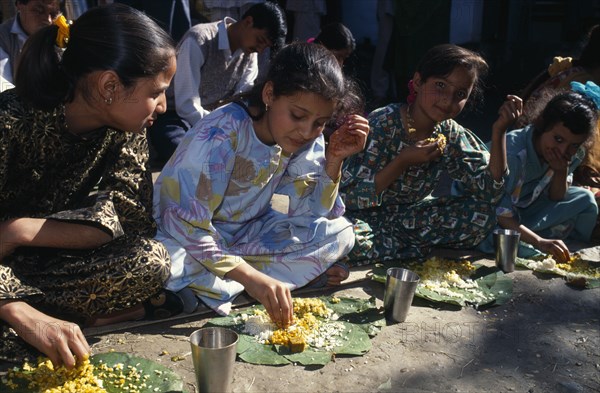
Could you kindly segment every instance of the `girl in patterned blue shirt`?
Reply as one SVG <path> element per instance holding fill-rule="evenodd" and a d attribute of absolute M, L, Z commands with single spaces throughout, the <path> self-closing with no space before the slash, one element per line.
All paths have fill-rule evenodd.
<path fill-rule="evenodd" d="M 482 241 L 495 223 L 494 206 L 502 195 L 503 176 L 506 166 L 504 139 L 507 128 L 520 114 L 522 103 L 518 97 L 509 95 L 499 111 L 499 118 L 493 125 L 491 154 L 477 136 L 453 120 L 463 109 L 470 97 L 480 95 L 481 79 L 489 69 L 483 58 L 473 52 L 455 45 L 446 44 L 434 47 L 427 52 L 419 64 L 410 85 L 411 93 L 407 104 L 393 104 L 375 110 L 369 116 L 371 131 L 365 151 L 349 159 L 344 168 L 341 189 L 347 207 L 346 215 L 354 220 L 357 244 L 349 256 L 353 264 L 367 264 L 378 260 L 425 257 L 433 247 L 470 248 Z M 445 176 L 462 183 L 463 192 L 462 196 L 446 195 L 433 198 L 432 193 Z"/>

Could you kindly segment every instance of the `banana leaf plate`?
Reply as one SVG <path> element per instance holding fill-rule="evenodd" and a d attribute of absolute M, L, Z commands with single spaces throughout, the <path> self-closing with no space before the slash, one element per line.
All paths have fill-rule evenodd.
<path fill-rule="evenodd" d="M 326 296 L 320 298 L 339 318 L 334 322 L 341 322 L 344 326 L 338 337 L 339 344 L 331 349 L 315 348 L 308 345 L 303 352 L 291 353 L 287 347 L 280 345 L 262 344 L 255 337 L 244 332 L 244 322 L 240 322 L 240 316 L 245 313 L 252 313 L 252 308 L 265 309 L 260 305 L 233 312 L 229 316 L 213 318 L 205 326 L 219 326 L 231 328 L 237 332 L 240 337 L 237 348 L 237 353 L 242 361 L 253 364 L 270 365 L 300 364 L 305 366 L 314 365 L 324 365 L 328 363 L 338 355 L 350 355 L 359 356 L 368 352 L 371 348 L 370 337 L 375 336 L 385 324 L 385 321 L 382 310 L 376 307 L 375 298 L 366 299 Z"/>
<path fill-rule="evenodd" d="M 463 307 L 470 305 L 476 308 L 483 308 L 503 304 L 509 300 L 512 296 L 513 284 L 512 279 L 496 268 L 479 265 L 475 265 L 476 269 L 469 277 L 478 284 L 477 291 L 466 288 L 451 287 L 442 292 L 424 286 L 422 281 L 420 281 L 415 292 L 415 296 L 436 303 L 443 303 Z M 385 284 L 386 280 L 386 272 L 389 267 L 402 267 L 410 269 L 412 267 L 404 263 L 393 263 L 377 264 L 373 269 L 372 279 Z"/>
<path fill-rule="evenodd" d="M 90 363 L 94 365 L 94 374 L 97 379 L 102 380 L 103 388 L 109 393 L 117 393 L 128 392 L 133 390 L 143 393 L 167 392 L 172 393 L 186 393 L 183 389 L 183 381 L 181 377 L 166 367 L 156 362 L 121 352 L 109 352 L 107 353 L 97 354 L 90 357 Z M 0 392 L 7 393 L 33 393 L 40 390 L 28 388 L 29 381 L 25 379 L 15 378 L 8 382 L 7 377 L 3 376 L 0 380 Z M 102 363 L 109 367 L 122 366 L 123 374 L 127 374 L 130 369 L 135 367 L 140 378 L 137 382 L 134 377 L 122 384 L 116 370 L 111 378 L 106 371 L 103 371 L 98 368 Z"/>
<path fill-rule="evenodd" d="M 567 284 L 578 288 L 587 289 L 600 288 L 600 262 L 584 259 L 580 260 L 588 266 L 589 266 L 589 270 L 587 274 L 578 272 L 571 272 L 558 267 L 553 260 L 545 263 L 543 262 L 549 258 L 546 256 L 538 256 L 527 259 L 518 257 L 516 260 L 516 265 L 522 267 L 532 270 L 539 273 L 550 274 L 560 276 L 564 278 Z"/>

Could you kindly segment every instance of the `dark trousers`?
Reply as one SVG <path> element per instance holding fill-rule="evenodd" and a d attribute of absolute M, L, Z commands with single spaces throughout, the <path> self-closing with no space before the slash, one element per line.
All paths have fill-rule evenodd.
<path fill-rule="evenodd" d="M 160 165 L 164 164 L 171 156 L 182 139 L 185 133 L 190 127 L 189 123 L 177 115 L 176 111 L 172 110 L 168 110 L 163 114 L 159 115 L 153 126 L 147 129 L 147 134 L 149 142 L 153 146 L 153 151 L 156 155 L 152 157 L 153 162 Z"/>

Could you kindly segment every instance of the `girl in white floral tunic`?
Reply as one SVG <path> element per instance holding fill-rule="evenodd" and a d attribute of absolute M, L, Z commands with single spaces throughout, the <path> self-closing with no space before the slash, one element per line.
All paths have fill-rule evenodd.
<path fill-rule="evenodd" d="M 326 271 L 353 247 L 353 235 L 350 222 L 343 218 L 344 206 L 337 193 L 343 159 L 363 149 L 369 127 L 367 120 L 357 115 L 350 115 L 325 146 L 322 134 L 325 125 L 332 117 L 351 91 L 334 56 L 323 46 L 297 43 L 282 49 L 274 59 L 265 83 L 254 102 L 229 104 L 214 111 L 191 129 L 162 171 L 155 185 L 155 217 L 159 227 L 157 238 L 163 242 L 171 255 L 172 269 L 167 288 L 177 291 L 189 286 L 206 303 L 221 313 L 229 313 L 232 299 L 244 290 L 263 304 L 273 319 L 285 325 L 291 321 L 292 313 L 291 289 L 303 286 Z M 289 211 L 285 214 L 272 210 L 270 203 L 274 193 L 289 197 Z"/>

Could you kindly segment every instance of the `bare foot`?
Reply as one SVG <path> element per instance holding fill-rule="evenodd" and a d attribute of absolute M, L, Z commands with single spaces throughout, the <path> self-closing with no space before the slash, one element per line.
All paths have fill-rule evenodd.
<path fill-rule="evenodd" d="M 328 277 L 327 284 L 329 286 L 336 286 L 340 285 L 342 281 L 346 280 L 349 276 L 349 270 L 340 265 L 340 263 L 336 263 L 327 269 L 325 273 Z"/>
<path fill-rule="evenodd" d="M 143 318 L 145 314 L 144 308 L 142 304 L 138 304 L 138 305 L 126 310 L 118 311 L 110 314 L 100 315 L 91 318 L 86 321 L 85 325 L 88 327 L 98 327 L 121 322 L 128 321 L 138 320 Z"/>
<path fill-rule="evenodd" d="M 322 288 L 330 286 L 339 286 L 342 281 L 346 280 L 349 276 L 349 268 L 344 264 L 340 262 L 337 262 L 331 266 L 322 274 L 318 276 L 308 283 L 305 287 L 314 288 Z"/>

